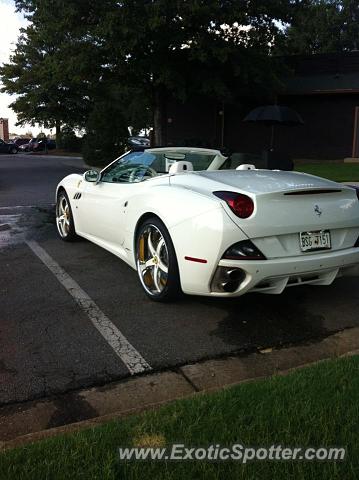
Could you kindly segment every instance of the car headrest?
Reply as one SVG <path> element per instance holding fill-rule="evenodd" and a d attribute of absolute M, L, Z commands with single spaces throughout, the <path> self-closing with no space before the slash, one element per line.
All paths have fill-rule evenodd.
<path fill-rule="evenodd" d="M 256 169 L 255 165 L 251 164 L 243 164 L 239 165 L 236 169 L 237 170 L 254 170 Z"/>
<path fill-rule="evenodd" d="M 184 172 L 193 171 L 193 165 L 191 162 L 187 161 L 178 161 L 174 163 L 170 166 L 169 173 L 171 175 Z"/>

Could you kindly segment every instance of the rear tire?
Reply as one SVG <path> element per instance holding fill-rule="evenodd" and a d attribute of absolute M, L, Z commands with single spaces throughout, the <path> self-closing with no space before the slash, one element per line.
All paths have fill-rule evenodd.
<path fill-rule="evenodd" d="M 65 191 L 61 190 L 58 194 L 57 198 L 56 207 L 56 222 L 57 230 L 61 239 L 64 241 L 69 242 L 75 241 L 78 237 L 76 234 L 73 216 L 71 206 L 67 195 Z"/>
<path fill-rule="evenodd" d="M 146 294 L 151 300 L 159 302 L 169 302 L 175 300 L 180 297 L 181 293 L 180 279 L 178 265 L 175 250 L 170 236 L 167 229 L 161 220 L 156 217 L 152 217 L 143 222 L 139 228 L 136 240 L 136 263 L 138 275 L 143 288 Z"/>

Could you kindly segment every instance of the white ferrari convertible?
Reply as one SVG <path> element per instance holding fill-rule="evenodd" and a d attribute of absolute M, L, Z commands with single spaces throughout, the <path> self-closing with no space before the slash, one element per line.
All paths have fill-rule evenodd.
<path fill-rule="evenodd" d="M 316 285 L 330 285 L 337 276 L 358 274 L 359 259 L 359 194 L 354 188 L 302 173 L 254 169 L 254 165 L 233 165 L 233 159 L 224 157 L 219 151 L 199 148 L 172 148 L 152 148 L 137 152 L 129 152 L 114 161 L 100 172 L 91 169 L 82 175 L 70 174 L 59 183 L 56 194 L 56 222 L 59 235 L 65 241 L 72 241 L 78 236 L 84 237 L 118 256 L 136 270 L 145 293 L 153 300 L 166 301 L 174 298 L 182 292 L 187 294 L 229 297 L 239 296 L 247 292 L 278 294 L 288 287 L 307 284 Z"/>

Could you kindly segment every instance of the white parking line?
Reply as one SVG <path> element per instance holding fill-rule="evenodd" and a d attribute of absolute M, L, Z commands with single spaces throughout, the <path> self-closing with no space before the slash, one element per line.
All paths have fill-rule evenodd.
<path fill-rule="evenodd" d="M 126 366 L 132 375 L 145 371 L 151 370 L 151 366 L 147 363 L 141 355 L 130 343 L 120 331 L 100 309 L 97 305 L 76 282 L 36 241 L 26 241 L 27 244 L 38 258 L 42 261 L 73 298 L 88 317 L 99 332 Z"/>

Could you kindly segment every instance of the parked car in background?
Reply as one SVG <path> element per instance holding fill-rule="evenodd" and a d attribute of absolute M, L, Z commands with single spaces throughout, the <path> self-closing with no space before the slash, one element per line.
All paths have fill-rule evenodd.
<path fill-rule="evenodd" d="M 20 147 L 22 145 L 27 144 L 29 143 L 31 139 L 29 138 L 17 138 L 15 139 L 14 139 L 12 143 L 13 143 L 18 147 Z"/>
<path fill-rule="evenodd" d="M 150 139 L 146 137 L 142 136 L 130 136 L 127 141 L 128 145 L 131 149 L 134 149 L 144 147 L 149 147 L 150 145 Z"/>
<path fill-rule="evenodd" d="M 20 151 L 29 152 L 33 152 L 44 151 L 46 147 L 46 143 L 48 148 L 46 149 L 51 150 L 56 148 L 56 143 L 54 140 L 43 138 L 33 138 L 27 143 L 20 146 L 19 149 Z"/>
<path fill-rule="evenodd" d="M 8 143 L 3 141 L 5 140 L 0 139 L 0 153 L 9 153 L 14 154 L 18 152 L 18 147 L 13 143 Z"/>
<path fill-rule="evenodd" d="M 37 138 L 33 138 L 29 140 L 28 143 L 25 143 L 19 146 L 19 151 L 25 152 L 32 151 L 33 147 L 33 145 L 37 143 L 38 141 L 38 139 Z"/>
<path fill-rule="evenodd" d="M 48 150 L 52 150 L 56 148 L 56 144 L 55 140 L 47 139 L 40 139 L 35 147 L 35 144 L 33 150 L 34 151 L 44 151 L 46 147 L 46 142 L 47 144 L 47 148 Z"/>

